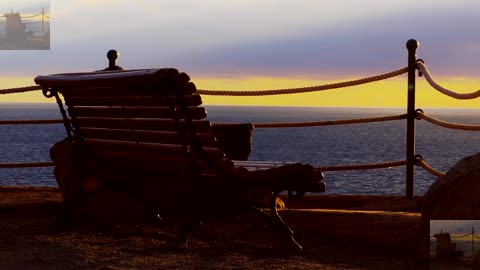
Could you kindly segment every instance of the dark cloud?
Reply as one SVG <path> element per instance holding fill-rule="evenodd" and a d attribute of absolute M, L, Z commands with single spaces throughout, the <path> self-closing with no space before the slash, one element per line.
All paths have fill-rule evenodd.
<path fill-rule="evenodd" d="M 423 58 L 438 75 L 470 76 L 478 76 L 480 56 L 480 37 L 476 34 L 480 19 L 475 10 L 458 9 L 458 11 L 433 12 L 425 14 L 416 12 L 391 18 L 372 18 L 370 21 L 356 24 L 342 30 L 322 31 L 305 36 L 292 39 L 286 38 L 282 40 L 255 42 L 247 42 L 227 47 L 222 47 L 191 55 L 182 59 L 181 64 L 187 66 L 192 69 L 215 73 L 220 67 L 223 71 L 235 73 L 261 73 L 318 74 L 324 72 L 347 75 L 353 73 L 379 72 L 406 65 L 407 53 L 405 46 L 406 41 L 411 38 L 417 39 L 421 43 L 418 53 L 418 57 Z"/>

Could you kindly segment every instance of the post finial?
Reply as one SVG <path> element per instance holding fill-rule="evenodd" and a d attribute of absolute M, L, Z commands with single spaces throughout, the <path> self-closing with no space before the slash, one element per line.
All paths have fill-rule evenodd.
<path fill-rule="evenodd" d="M 116 61 L 119 55 L 119 54 L 116 50 L 112 49 L 107 52 L 107 57 L 109 61 L 109 65 L 107 69 L 105 70 L 122 70 L 122 68 L 121 67 L 116 65 Z"/>
<path fill-rule="evenodd" d="M 112 49 L 107 52 L 107 57 L 109 61 L 109 69 L 113 70 L 116 65 L 116 61 L 119 55 L 119 53 L 115 50 Z"/>
<path fill-rule="evenodd" d="M 418 49 L 419 45 L 419 42 L 418 41 L 414 39 L 409 39 L 411 40 L 408 40 L 406 44 L 406 48 L 409 50 L 414 50 Z"/>

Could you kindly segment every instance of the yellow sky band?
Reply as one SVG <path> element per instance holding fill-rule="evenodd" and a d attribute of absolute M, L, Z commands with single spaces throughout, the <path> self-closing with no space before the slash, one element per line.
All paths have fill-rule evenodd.
<path fill-rule="evenodd" d="M 245 105 L 268 106 L 324 106 L 355 107 L 406 107 L 407 82 L 406 77 L 402 76 L 382 81 L 351 87 L 311 93 L 285 95 L 252 97 L 203 96 L 204 104 L 209 105 Z M 325 84 L 354 79 L 354 77 L 336 80 L 316 80 L 296 78 L 255 77 L 233 78 L 215 78 L 199 77 L 191 79 L 199 89 L 227 89 L 231 90 L 254 89 L 264 90 L 269 89 L 302 87 Z M 480 109 L 480 99 L 468 100 L 457 100 L 441 94 L 434 89 L 422 78 L 417 78 L 417 107 L 462 108 L 473 108 Z M 461 93 L 471 92 L 480 88 L 480 79 L 475 78 L 443 77 L 437 77 L 437 82 L 443 86 Z M 33 102 L 48 103 L 53 102 L 43 97 L 41 91 L 0 96 L 0 102 Z M 0 78 L 0 88 L 7 88 L 34 85 L 32 78 Z"/>

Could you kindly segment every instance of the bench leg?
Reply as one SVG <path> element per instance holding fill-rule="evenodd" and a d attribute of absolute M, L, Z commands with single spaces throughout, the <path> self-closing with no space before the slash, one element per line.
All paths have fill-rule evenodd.
<path fill-rule="evenodd" d="M 60 225 L 68 225 L 72 223 L 72 217 L 75 210 L 76 209 L 80 206 L 82 199 L 82 195 L 79 194 L 73 198 L 69 198 L 65 199 L 62 203 L 61 209 L 59 213 L 54 219 L 54 223 Z"/>
<path fill-rule="evenodd" d="M 270 203 L 270 212 L 271 217 L 278 228 L 279 228 L 280 232 L 282 238 L 288 246 L 296 250 L 300 251 L 303 249 L 301 245 L 294 239 L 293 235 L 293 231 L 282 219 L 279 215 L 277 210 L 276 201 L 280 192 L 274 192 L 272 195 Z"/>
<path fill-rule="evenodd" d="M 273 222 L 279 232 L 281 239 L 284 243 L 285 246 L 289 248 L 297 251 L 301 251 L 303 249 L 301 245 L 294 239 L 293 235 L 293 231 L 282 219 L 279 215 L 276 206 L 276 200 L 278 196 L 279 192 L 273 192 L 270 203 L 270 215 L 258 207 L 252 206 L 252 208 L 262 215 L 269 222 Z"/>
<path fill-rule="evenodd" d="M 177 244 L 180 245 L 184 245 L 186 249 L 187 247 L 188 249 L 188 243 L 192 234 L 196 230 L 202 225 L 202 221 L 193 221 L 182 225 L 181 226 L 177 234 Z"/>

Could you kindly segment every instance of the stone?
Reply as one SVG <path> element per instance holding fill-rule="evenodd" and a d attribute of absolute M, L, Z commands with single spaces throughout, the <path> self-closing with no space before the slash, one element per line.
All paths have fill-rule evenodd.
<path fill-rule="evenodd" d="M 432 185 L 425 195 L 422 210 L 422 218 L 429 220 L 480 220 L 480 152 L 478 154 L 466 157 L 453 166 L 444 176 L 438 178 Z"/>

